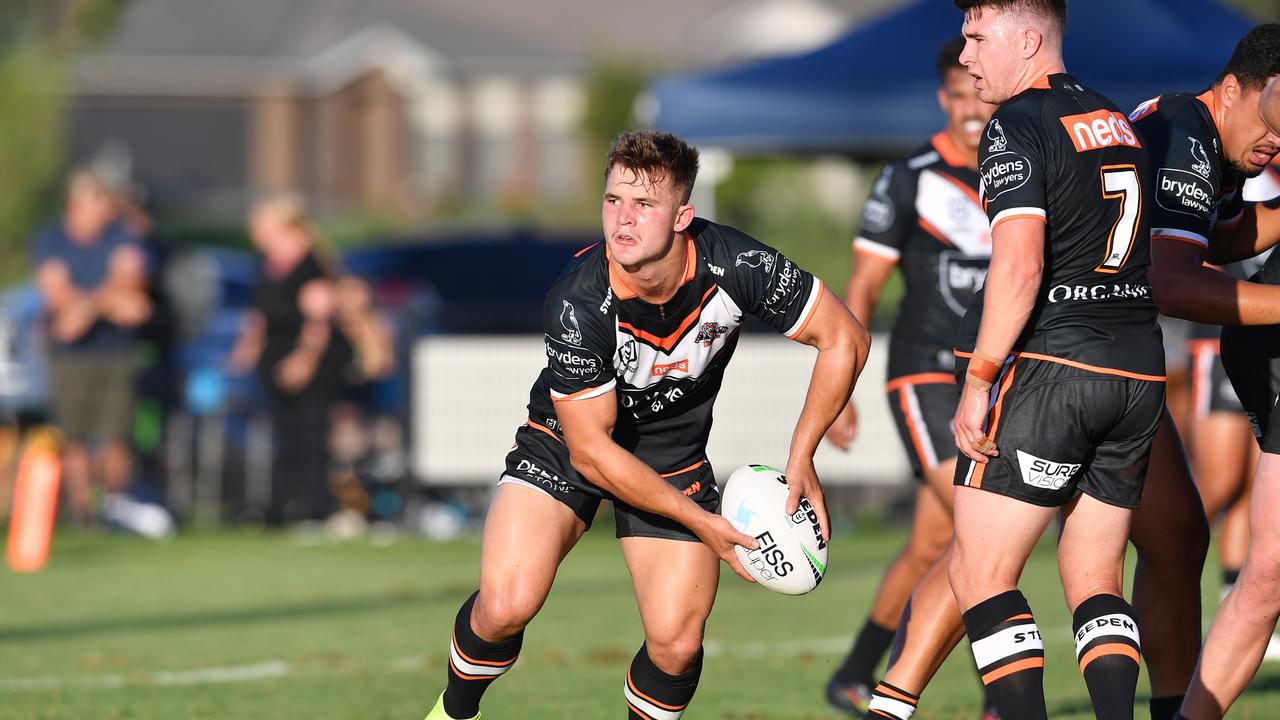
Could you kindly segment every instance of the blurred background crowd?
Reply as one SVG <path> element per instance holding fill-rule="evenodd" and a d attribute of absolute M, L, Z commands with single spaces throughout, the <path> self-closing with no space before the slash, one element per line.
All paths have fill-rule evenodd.
<path fill-rule="evenodd" d="M 933 40 L 921 41 L 922 103 L 928 133 L 916 135 L 894 116 L 876 115 L 898 133 L 829 139 L 799 127 L 789 141 L 734 134 L 733 92 L 747 93 L 744 73 L 756 72 L 761 88 L 791 81 L 772 75 L 774 58 L 818 58 L 864 27 L 894 28 L 895 18 L 941 0 L 654 0 L 642 6 L 553 0 L 515 5 L 482 0 L 9 0 L 0 4 L 0 349 L 0 509 L 6 511 L 24 439 L 55 427 L 62 451 L 63 517 L 69 522 L 168 537 L 180 523 L 312 527 L 343 536 L 382 526 L 447 535 L 474 521 L 506 447 L 467 438 L 511 436 L 538 363 L 537 347 L 514 339 L 537 333 L 542 292 L 571 253 L 598 237 L 600 158 L 619 131 L 656 122 L 700 142 L 705 164 L 694 201 L 700 214 L 743 228 L 781 249 L 835 288 L 845 287 L 856 220 L 876 169 L 921 142 L 942 122 L 933 101 Z M 825 474 L 852 487 L 906 487 L 907 468 L 887 430 L 862 448 L 871 457 Z M 1216 69 L 1250 23 L 1280 16 L 1276 0 L 1223 0 L 1229 28 L 1204 27 L 1232 40 L 1208 51 Z M 886 88 L 898 81 L 884 66 L 835 68 Z M 889 327 L 897 284 L 890 286 L 873 329 Z M 928 36 L 954 34 L 960 22 L 949 14 Z M 713 128 L 678 113 L 695 105 L 711 116 Z M 822 116 L 823 107 L 794 107 L 794 116 Z M 1150 86 L 1146 94 L 1200 88 Z M 662 29 L 641 16 L 672 18 Z"/>

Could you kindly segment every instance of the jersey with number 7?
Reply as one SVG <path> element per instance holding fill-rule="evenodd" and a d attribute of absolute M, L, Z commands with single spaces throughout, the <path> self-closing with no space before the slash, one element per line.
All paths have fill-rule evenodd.
<path fill-rule="evenodd" d="M 1012 350 L 1023 355 L 1085 367 L 1145 375 L 1164 375 L 1163 349 L 1147 272 L 1150 263 L 1149 210 L 1151 202 L 1149 159 L 1141 138 L 1120 109 L 1067 74 L 1053 74 L 1005 102 L 989 122 L 980 150 L 981 200 L 994 229 L 1012 218 L 1033 218 L 1046 223 L 1044 266 L 1040 291 L 1029 323 Z M 971 304 L 958 337 L 958 349 L 972 351 L 981 319 L 982 294 Z"/>

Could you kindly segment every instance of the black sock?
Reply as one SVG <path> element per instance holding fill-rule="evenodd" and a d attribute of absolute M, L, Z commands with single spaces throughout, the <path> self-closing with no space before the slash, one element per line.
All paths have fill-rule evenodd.
<path fill-rule="evenodd" d="M 694 696 L 702 669 L 703 654 L 700 650 L 691 668 L 680 675 L 669 675 L 655 665 L 647 652 L 647 644 L 644 644 L 633 659 L 624 684 L 624 695 L 629 711 L 628 720 L 666 720 L 680 717 Z"/>
<path fill-rule="evenodd" d="M 870 686 L 875 669 L 894 640 L 895 629 L 882 627 L 868 618 L 857 637 L 851 650 L 833 676 L 840 684 L 849 685 L 860 682 Z"/>
<path fill-rule="evenodd" d="M 1122 598 L 1115 595 L 1101 594 L 1089 598 L 1079 605 L 1074 614 L 1073 621 L 1077 657 L 1093 703 L 1095 715 L 1098 720 L 1132 720 L 1134 701 L 1140 666 L 1140 647 L 1138 630 L 1132 607 Z"/>
<path fill-rule="evenodd" d="M 1042 639 L 1025 597 L 1018 590 L 1011 590 L 983 601 L 962 614 L 980 676 L 990 698 L 1002 717 L 1020 720 L 1048 720 L 1043 688 L 1044 651 Z"/>
<path fill-rule="evenodd" d="M 874 689 L 869 708 L 864 720 L 910 720 L 918 705 L 920 697 L 882 681 Z"/>
<path fill-rule="evenodd" d="M 1151 720 L 1175 720 L 1176 717 L 1185 696 L 1180 695 L 1168 697 L 1150 698 L 1149 705 Z"/>
<path fill-rule="evenodd" d="M 444 694 L 444 710 L 452 718 L 472 718 L 478 714 L 481 697 L 493 681 L 510 669 L 518 657 L 522 645 L 523 631 L 513 637 L 496 643 L 486 641 L 476 635 L 471 626 L 471 615 L 478 590 L 463 605 L 456 616 L 450 650 L 450 659 L 447 688 Z"/>

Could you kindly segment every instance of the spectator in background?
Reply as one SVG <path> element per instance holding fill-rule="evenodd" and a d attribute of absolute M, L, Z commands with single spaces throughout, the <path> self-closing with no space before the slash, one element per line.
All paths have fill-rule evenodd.
<path fill-rule="evenodd" d="M 271 399 L 275 451 L 272 497 L 266 520 L 272 524 L 321 519 L 334 508 L 327 481 L 329 411 L 341 395 L 343 369 L 351 355 L 350 345 L 336 326 L 338 296 L 335 277 L 317 250 L 314 230 L 306 218 L 304 200 L 292 192 L 265 199 L 254 207 L 249 218 L 251 240 L 264 258 L 240 336 L 229 360 L 233 370 L 246 371 L 255 367 Z"/>
<path fill-rule="evenodd" d="M 130 441 L 135 365 L 134 350 L 135 330 L 150 317 L 152 309 L 148 296 L 148 262 L 138 238 L 122 223 L 117 193 L 102 176 L 89 169 L 79 169 L 70 176 L 64 218 L 40 231 L 33 244 L 36 282 L 46 308 L 54 411 L 65 434 L 64 473 L 71 509 L 78 522 L 87 523 L 94 511 L 93 484 L 95 468 L 106 493 L 124 492 L 133 473 Z"/>

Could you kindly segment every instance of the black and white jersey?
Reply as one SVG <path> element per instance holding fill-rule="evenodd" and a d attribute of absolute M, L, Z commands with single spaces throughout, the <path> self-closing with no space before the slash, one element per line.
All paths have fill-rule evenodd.
<path fill-rule="evenodd" d="M 979 201 L 979 173 L 967 166 L 962 155 L 945 133 L 937 133 L 928 144 L 904 160 L 885 165 L 863 209 L 859 235 L 854 242 L 854 250 L 897 262 L 904 276 L 905 290 L 891 335 L 888 359 L 888 379 L 939 372 L 951 375 L 955 364 L 953 350 L 957 327 L 984 280 L 991 252 L 990 225 Z"/>
<path fill-rule="evenodd" d="M 1221 140 L 1210 107 L 1216 102 L 1211 90 L 1196 96 L 1184 93 L 1160 96 L 1142 103 L 1131 115 L 1134 125 L 1147 144 L 1155 171 L 1152 181 L 1154 202 L 1150 212 L 1152 241 L 1174 240 L 1207 248 L 1213 227 L 1239 223 L 1244 209 L 1243 191 L 1244 176 L 1223 158 Z"/>
<path fill-rule="evenodd" d="M 993 228 L 1012 218 L 1032 218 L 1046 223 L 1043 275 L 1032 315 L 1012 351 L 1027 357 L 1064 363 L 1099 372 L 1162 380 L 1164 373 L 1163 348 L 1147 273 L 1150 258 L 1148 210 L 1151 205 L 1149 159 L 1141 138 L 1115 105 L 1065 73 L 1045 77 L 1001 106 L 990 121 L 980 151 L 981 197 Z M 973 351 L 981 318 L 983 293 L 979 294 L 965 318 L 957 348 L 963 352 Z"/>
<path fill-rule="evenodd" d="M 712 419 L 712 406 L 721 385 L 724 369 L 734 351 L 744 315 L 751 314 L 790 338 L 798 336 L 813 316 L 823 291 L 822 283 L 774 249 L 730 227 L 696 218 L 687 231 L 687 265 L 682 284 L 670 301 L 658 306 L 639 299 L 622 278 L 611 273 L 605 244 L 594 246 L 578 254 L 546 295 L 544 321 L 547 364 L 532 388 L 529 406 L 529 426 L 564 442 L 552 400 L 591 398 L 615 391 L 619 408 L 613 439 L 659 473 L 673 473 L 703 461 Z M 560 475 L 573 477 L 565 450 Z"/>

